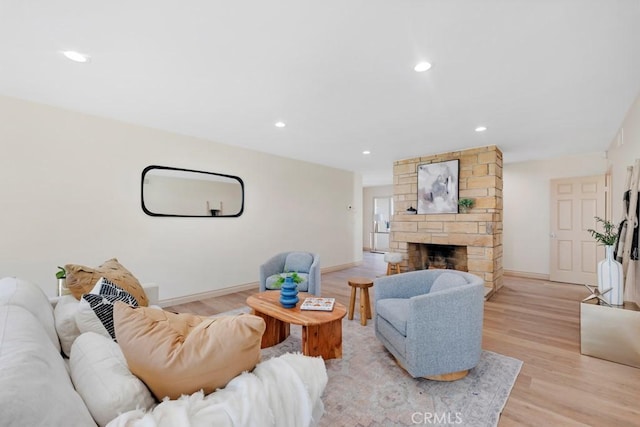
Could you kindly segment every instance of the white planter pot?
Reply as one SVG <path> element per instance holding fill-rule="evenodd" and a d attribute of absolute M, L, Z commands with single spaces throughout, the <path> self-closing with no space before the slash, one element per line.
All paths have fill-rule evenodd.
<path fill-rule="evenodd" d="M 604 300 L 608 302 L 609 304 L 619 306 L 623 305 L 624 298 L 623 293 L 623 278 L 622 265 L 613 258 L 613 246 L 605 246 L 605 252 L 606 256 L 604 260 L 600 261 L 597 266 L 598 286 L 601 293 L 610 288 L 612 290 L 603 295 Z"/>
<path fill-rule="evenodd" d="M 60 296 L 66 295 L 71 293 L 70 292 L 69 290 L 66 286 L 66 279 L 64 278 L 60 278 L 62 279 L 57 279 L 57 285 L 58 283 L 57 290 L 57 295 Z"/>

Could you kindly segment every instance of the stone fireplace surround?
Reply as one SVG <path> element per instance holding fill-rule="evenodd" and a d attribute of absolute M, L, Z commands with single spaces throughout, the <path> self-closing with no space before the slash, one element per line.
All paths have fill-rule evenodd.
<path fill-rule="evenodd" d="M 403 254 L 402 271 L 409 271 L 420 269 L 423 261 L 417 261 L 428 250 L 427 246 L 421 248 L 420 244 L 435 244 L 466 248 L 466 271 L 484 278 L 488 295 L 502 287 L 502 217 L 503 213 L 502 192 L 502 152 L 495 146 L 483 147 L 409 159 L 394 162 L 394 214 L 391 221 L 390 251 Z M 468 214 L 411 214 L 406 212 L 409 207 L 417 208 L 417 171 L 419 165 L 445 161 L 460 159 L 459 182 L 459 198 L 473 198 L 476 204 Z"/>

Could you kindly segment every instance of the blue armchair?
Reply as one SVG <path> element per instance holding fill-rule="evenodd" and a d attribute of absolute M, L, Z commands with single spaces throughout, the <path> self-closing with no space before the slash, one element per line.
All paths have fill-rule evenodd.
<path fill-rule="evenodd" d="M 311 293 L 317 296 L 321 296 L 321 276 L 319 255 L 307 252 L 299 252 L 291 251 L 277 254 L 260 266 L 260 292 L 273 289 L 279 289 L 279 286 L 275 284 L 280 277 L 289 272 L 295 272 L 304 280 L 298 284 L 298 291 Z"/>
<path fill-rule="evenodd" d="M 375 301 L 375 331 L 377 337 L 405 370 L 412 376 L 440 380 L 454 380 L 464 377 L 479 361 L 481 352 L 484 298 L 484 280 L 472 274 L 454 270 L 431 269 L 410 272 L 378 278 L 374 281 Z"/>

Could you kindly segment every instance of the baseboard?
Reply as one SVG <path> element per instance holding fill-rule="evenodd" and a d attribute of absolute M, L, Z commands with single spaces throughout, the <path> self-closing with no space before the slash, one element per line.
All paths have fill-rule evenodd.
<path fill-rule="evenodd" d="M 515 271 L 511 270 L 503 270 L 503 275 L 524 278 L 543 280 L 549 281 L 549 277 L 551 277 L 547 274 L 544 274 L 528 272 Z"/>
<path fill-rule="evenodd" d="M 376 249 L 368 247 L 363 247 L 363 252 L 375 253 L 380 254 L 384 254 L 391 251 L 390 248 L 387 248 L 383 250 L 379 249 Z"/>
<path fill-rule="evenodd" d="M 249 290 L 258 291 L 259 287 L 259 282 L 253 282 L 245 284 L 233 286 L 227 288 L 215 290 L 179 297 L 160 300 L 157 304 L 162 307 L 165 307 L 184 304 L 209 298 L 211 298 L 229 294 Z"/>
<path fill-rule="evenodd" d="M 354 262 L 340 265 L 333 266 L 331 267 L 321 268 L 321 273 L 328 273 L 358 266 L 362 264 L 362 260 Z"/>
<path fill-rule="evenodd" d="M 495 292 L 495 290 L 490 286 L 486 286 L 485 284 L 484 289 L 484 296 L 485 300 L 488 300 Z"/>

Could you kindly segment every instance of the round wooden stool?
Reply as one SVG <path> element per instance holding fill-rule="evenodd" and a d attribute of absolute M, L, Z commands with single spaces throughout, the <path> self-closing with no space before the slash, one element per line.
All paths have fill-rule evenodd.
<path fill-rule="evenodd" d="M 351 293 L 349 307 L 348 319 L 353 320 L 355 304 L 356 294 L 358 287 L 360 290 L 360 309 L 361 325 L 366 326 L 367 320 L 372 318 L 368 288 L 373 287 L 373 280 L 365 277 L 356 277 L 354 278 L 349 278 L 348 283 L 351 288 Z"/>
<path fill-rule="evenodd" d="M 388 252 L 384 254 L 384 261 L 388 263 L 387 268 L 387 275 L 393 274 L 394 272 L 398 274 L 401 273 L 400 266 L 403 257 L 401 253 Z"/>

